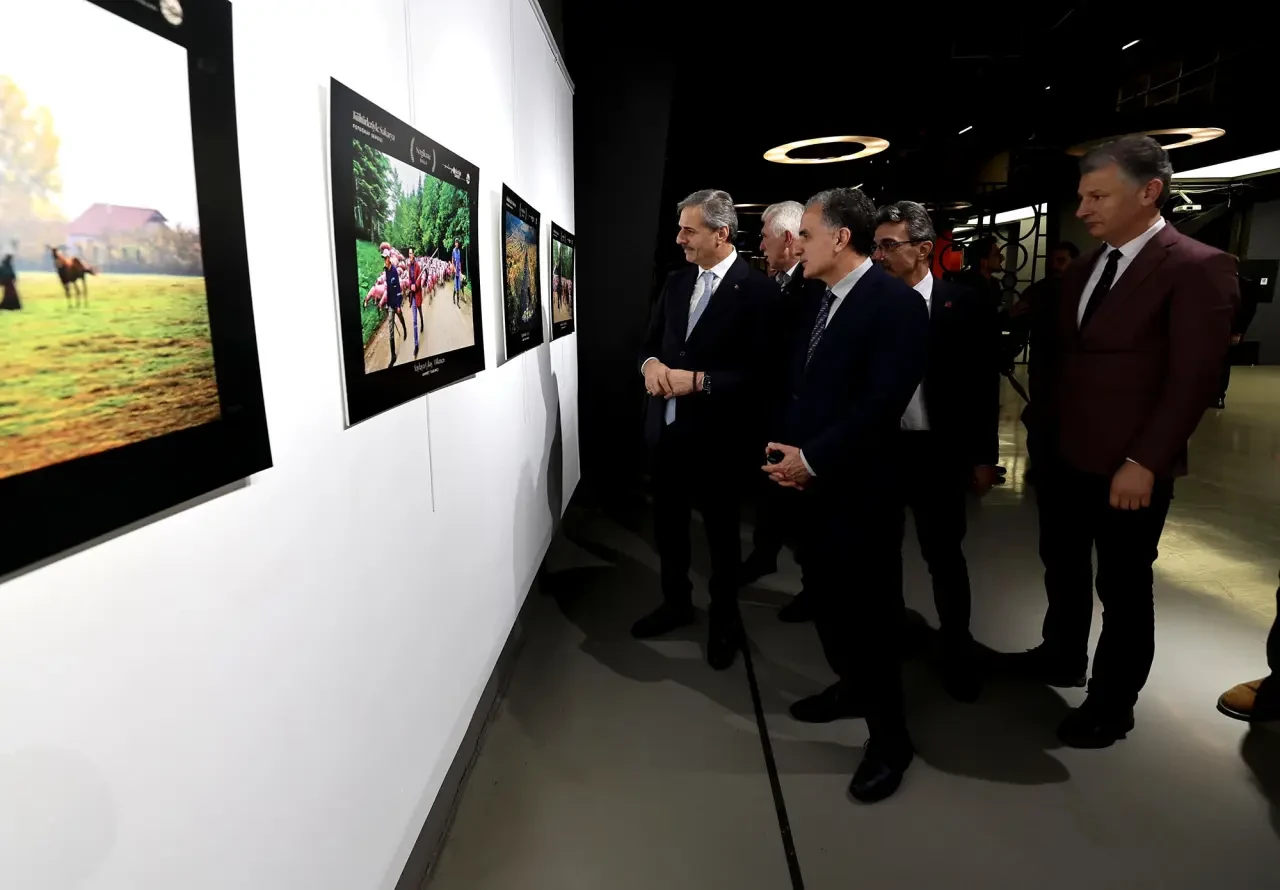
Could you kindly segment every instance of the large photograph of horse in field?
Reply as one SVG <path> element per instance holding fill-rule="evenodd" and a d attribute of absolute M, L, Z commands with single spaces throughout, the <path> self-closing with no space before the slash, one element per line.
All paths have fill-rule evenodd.
<path fill-rule="evenodd" d="M 214 421 L 221 417 L 203 267 L 185 49 L 84 0 L 43 0 L 39 3 L 7 3 L 2 25 L 6 37 L 0 57 L 0 357 L 0 480 Z"/>
<path fill-rule="evenodd" d="M 539 244 L 540 214 L 504 185 L 503 198 L 503 241 L 504 305 L 507 347 L 507 359 L 543 342 L 543 322 L 540 288 Z"/>
<path fill-rule="evenodd" d="M 355 206 L 357 289 L 349 298 L 359 298 L 365 374 L 475 345 L 473 295 L 467 260 L 471 246 L 470 203 L 467 192 L 353 138 L 352 143 Z"/>

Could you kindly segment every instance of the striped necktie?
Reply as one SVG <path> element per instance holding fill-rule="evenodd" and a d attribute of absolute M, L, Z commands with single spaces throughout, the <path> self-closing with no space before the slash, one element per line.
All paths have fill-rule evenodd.
<path fill-rule="evenodd" d="M 825 293 L 810 337 L 805 364 L 806 369 L 812 359 L 822 337 L 828 322 L 830 311 L 834 298 L 833 290 L 828 289 Z"/>

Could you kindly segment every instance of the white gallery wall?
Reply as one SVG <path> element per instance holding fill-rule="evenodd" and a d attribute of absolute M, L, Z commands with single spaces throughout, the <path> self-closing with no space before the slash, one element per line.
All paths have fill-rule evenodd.
<path fill-rule="evenodd" d="M 256 322 L 275 466 L 241 486 L 0 584 L 0 887 L 18 890 L 268 890 L 368 890 L 394 887 L 578 477 L 576 337 L 568 336 L 503 362 L 499 202 L 504 180 L 543 214 L 544 257 L 552 220 L 573 231 L 572 94 L 529 0 L 237 0 L 234 4 L 239 141 Z M 332 76 L 481 167 L 480 252 L 487 371 L 344 431 L 327 185 L 327 82 Z"/>

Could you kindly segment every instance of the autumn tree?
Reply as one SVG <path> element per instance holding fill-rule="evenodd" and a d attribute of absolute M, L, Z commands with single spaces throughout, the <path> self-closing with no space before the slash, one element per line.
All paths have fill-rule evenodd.
<path fill-rule="evenodd" d="M 52 116 L 47 108 L 31 108 L 24 93 L 10 77 L 0 75 L 0 243 L 8 250 L 10 242 L 29 240 L 35 232 L 42 231 L 42 223 L 57 217 L 53 202 L 62 189 L 58 168 L 59 139 L 55 132 Z"/>

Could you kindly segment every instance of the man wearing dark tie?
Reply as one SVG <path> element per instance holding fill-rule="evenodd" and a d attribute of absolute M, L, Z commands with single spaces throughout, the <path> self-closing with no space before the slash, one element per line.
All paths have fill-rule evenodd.
<path fill-rule="evenodd" d="M 916 202 L 902 201 L 879 209 L 873 259 L 919 294 L 930 314 L 926 373 L 901 418 L 900 450 L 902 487 L 913 516 L 920 549 L 930 572 L 943 643 L 942 680 L 945 690 L 960 701 L 973 701 L 980 692 L 980 676 L 970 630 L 971 590 L 962 544 L 966 529 L 966 491 L 985 494 L 997 481 L 999 394 L 999 347 L 990 303 L 973 290 L 934 277 L 929 269 L 936 235 L 926 210 Z"/>
<path fill-rule="evenodd" d="M 904 716 L 899 659 L 902 600 L 901 538 L 904 518 L 895 457 L 899 442 L 901 418 L 924 374 L 929 315 L 920 295 L 870 261 L 874 240 L 876 207 L 857 189 L 831 189 L 812 197 L 805 208 L 797 253 L 805 264 L 805 276 L 823 281 L 828 289 L 809 314 L 808 334 L 796 345 L 781 442 L 768 443 L 769 461 L 762 468 L 779 486 L 802 490 L 804 525 L 800 550 L 823 650 L 839 681 L 821 693 L 793 703 L 790 713 L 804 723 L 865 716 L 871 738 L 849 788 L 854 799 L 870 803 L 886 798 L 897 789 L 914 755 Z"/>
<path fill-rule="evenodd" d="M 645 436 L 653 451 L 655 532 L 661 561 L 662 606 L 636 622 L 631 631 L 637 639 L 657 636 L 694 621 L 689 574 L 691 510 L 696 506 L 701 510 L 711 556 L 711 604 L 706 660 L 719 671 L 731 666 L 741 638 L 736 599 L 740 563 L 739 494 L 759 436 L 753 436 L 753 417 L 758 415 L 761 358 L 770 352 L 768 317 L 778 293 L 777 285 L 740 258 L 732 245 L 738 222 L 731 197 L 723 191 L 702 189 L 678 204 L 680 229 L 676 239 L 690 265 L 669 276 L 653 312 L 639 366 L 649 395 Z"/>
<path fill-rule="evenodd" d="M 1041 646 L 1010 658 L 1015 669 L 1055 686 L 1084 686 L 1095 585 L 1105 613 L 1086 701 L 1064 719 L 1057 734 L 1067 746 L 1089 748 L 1105 747 L 1124 737 L 1134 727 L 1134 706 L 1148 677 L 1154 655 L 1153 565 L 1177 476 L 1186 473 L 1187 442 L 1217 390 L 1222 356 L 1228 345 L 1237 291 L 1236 264 L 1230 256 L 1180 234 L 1160 216 L 1173 172 L 1166 150 L 1150 137 L 1126 137 L 1093 149 L 1082 161 L 1077 215 L 1104 245 L 1072 266 L 1064 278 L 1048 361 L 1035 366 L 1037 399 L 1046 398 L 1035 419 L 1044 425 L 1045 460 L 1038 489 L 1040 544 L 1048 603 Z M 1091 553 L 1096 546 L 1098 558 L 1095 583 Z"/>
<path fill-rule="evenodd" d="M 804 267 L 795 252 L 804 206 L 795 200 L 770 205 L 763 213 L 760 248 L 782 292 L 780 310 L 775 317 L 777 335 L 786 345 L 793 343 L 805 319 L 805 307 L 812 308 L 821 298 L 827 287 L 819 280 L 804 277 Z M 777 571 L 777 559 L 786 539 L 795 537 L 798 492 L 767 483 L 758 501 L 752 551 L 743 564 L 741 582 L 747 584 Z M 813 618 L 811 598 L 803 589 L 777 613 L 780 620 L 790 623 L 809 621 Z M 779 403 L 783 393 L 778 393 L 774 405 Z M 778 418 L 765 418 L 775 424 Z"/>

